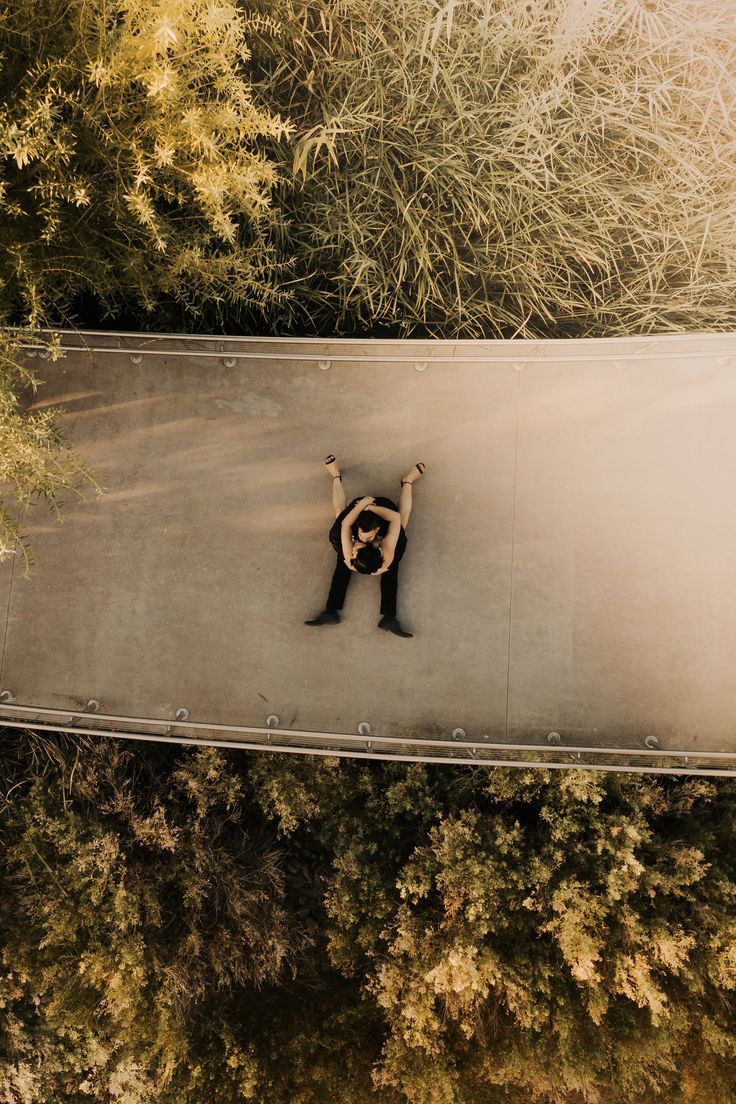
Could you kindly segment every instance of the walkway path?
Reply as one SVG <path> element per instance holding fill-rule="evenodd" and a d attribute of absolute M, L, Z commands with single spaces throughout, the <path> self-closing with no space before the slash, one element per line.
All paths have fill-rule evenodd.
<path fill-rule="evenodd" d="M 20 702 L 64 708 L 97 698 L 107 713 L 170 718 L 181 705 L 201 721 L 261 726 L 275 713 L 283 727 L 353 733 L 366 720 L 377 735 L 465 733 L 498 741 L 544 743 L 552 730 L 566 742 L 641 747 L 646 735 L 655 735 L 662 746 L 736 752 L 736 519 L 736 335 L 552 342 L 340 342 L 228 339 L 221 347 L 211 341 L 122 338 L 85 336 L 107 352 L 71 352 L 57 364 L 43 363 L 35 408 L 64 403 L 63 429 L 108 491 L 99 501 L 68 498 L 60 525 L 39 505 L 25 524 L 38 563 L 29 581 L 5 564 L 0 572 L 0 608 L 7 619 L 0 682 Z M 326 537 L 333 517 L 323 456 L 336 453 L 348 498 L 365 494 L 398 496 L 400 476 L 418 459 L 428 466 L 415 488 L 408 549 L 401 565 L 398 617 L 415 638 L 407 641 L 379 631 L 379 581 L 353 575 L 341 625 L 309 629 L 302 622 L 323 608 L 335 559 Z"/>

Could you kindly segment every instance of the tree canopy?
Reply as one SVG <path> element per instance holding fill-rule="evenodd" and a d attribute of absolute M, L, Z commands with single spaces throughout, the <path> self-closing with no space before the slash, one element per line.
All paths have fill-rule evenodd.
<path fill-rule="evenodd" d="M 270 1104 L 367 1103 L 409 1104 L 649 1104 L 658 1099 L 693 1104 L 734 1096 L 736 945 L 736 788 L 732 781 L 492 768 L 436 767 L 195 749 L 162 749 L 109 740 L 9 736 L 4 763 L 2 936 L 5 1070 L 3 1104 L 50 1104 L 62 1096 L 76 1103 L 123 1097 L 129 1104 L 248 1100 Z"/>

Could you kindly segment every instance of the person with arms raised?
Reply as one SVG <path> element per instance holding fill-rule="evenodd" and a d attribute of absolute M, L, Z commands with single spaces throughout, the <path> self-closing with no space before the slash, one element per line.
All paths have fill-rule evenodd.
<path fill-rule="evenodd" d="M 330 542 L 337 553 L 337 560 L 325 609 L 319 616 L 304 623 L 311 626 L 339 623 L 351 572 L 381 576 L 381 618 L 377 627 L 404 638 L 410 638 L 414 635 L 404 631 L 397 618 L 398 566 L 407 545 L 406 531 L 412 507 L 412 484 L 422 476 L 425 467 L 423 463 L 416 464 L 402 480 L 398 506 L 388 498 L 367 496 L 347 502 L 338 465 L 332 453 L 324 462 L 332 478 L 332 503 L 336 517 L 329 533 Z"/>

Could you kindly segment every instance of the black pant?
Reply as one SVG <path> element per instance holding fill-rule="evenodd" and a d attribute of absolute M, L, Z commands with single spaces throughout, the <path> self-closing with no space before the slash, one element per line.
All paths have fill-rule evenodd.
<path fill-rule="evenodd" d="M 343 608 L 347 590 L 352 573 L 345 563 L 340 536 L 342 520 L 353 507 L 358 500 L 356 499 L 337 517 L 329 533 L 330 542 L 337 553 L 337 560 L 325 609 L 330 612 L 337 612 Z M 396 616 L 397 606 L 398 573 L 399 563 L 404 553 L 407 541 L 402 527 L 392 563 L 389 569 L 380 576 L 381 590 L 381 600 L 380 613 L 384 616 Z M 399 509 L 390 500 L 379 498 L 376 505 L 385 505 L 391 509 Z"/>
<path fill-rule="evenodd" d="M 345 563 L 341 552 L 338 556 L 325 609 L 331 612 L 337 612 L 343 608 L 345 597 L 352 573 Z M 380 576 L 381 590 L 381 600 L 380 613 L 385 616 L 396 616 L 399 560 L 398 554 L 387 571 Z"/>

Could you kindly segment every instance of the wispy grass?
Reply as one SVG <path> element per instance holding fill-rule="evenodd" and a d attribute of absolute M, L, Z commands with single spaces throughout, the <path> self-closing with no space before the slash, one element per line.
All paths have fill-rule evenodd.
<path fill-rule="evenodd" d="M 4 813 L 13 802 L 23 798 L 28 788 L 35 780 L 46 777 L 50 773 L 59 774 L 62 795 L 66 804 L 66 787 L 71 785 L 80 756 L 94 746 L 94 738 L 82 735 L 37 732 L 31 729 L 9 728 L 0 728 L 2 751 L 0 758 L 0 816 Z"/>
<path fill-rule="evenodd" d="M 258 97 L 297 126 L 295 139 L 277 146 L 284 170 L 294 175 L 276 190 L 290 224 L 284 244 L 297 255 L 299 271 L 295 302 L 276 308 L 275 328 L 352 333 L 382 325 L 438 337 L 591 336 L 732 329 L 736 323 L 736 175 L 732 170 L 736 141 L 736 26 L 732 6 L 715 0 L 403 0 L 263 0 L 262 7 L 286 29 L 274 55 L 256 46 Z"/>

